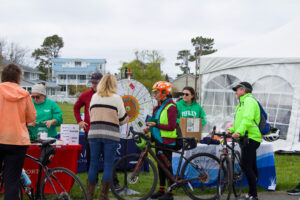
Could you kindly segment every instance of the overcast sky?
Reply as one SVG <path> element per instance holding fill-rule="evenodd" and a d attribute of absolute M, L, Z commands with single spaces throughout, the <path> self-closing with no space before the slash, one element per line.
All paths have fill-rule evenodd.
<path fill-rule="evenodd" d="M 181 71 L 175 65 L 178 50 L 187 49 L 193 50 L 190 39 L 197 36 L 210 37 L 215 39 L 215 48 L 221 50 L 244 41 L 274 30 L 300 17 L 300 0 L 147 0 L 57 0 L 0 0 L 0 38 L 17 43 L 21 46 L 32 51 L 40 46 L 46 37 L 56 34 L 62 37 L 65 45 L 61 51 L 61 57 L 74 58 L 101 58 L 107 60 L 107 70 L 113 73 L 119 69 L 123 61 L 130 61 L 134 59 L 134 51 L 139 50 L 158 50 L 165 57 L 165 61 L 162 65 L 162 71 L 174 77 Z M 194 70 L 194 62 L 190 67 Z"/>

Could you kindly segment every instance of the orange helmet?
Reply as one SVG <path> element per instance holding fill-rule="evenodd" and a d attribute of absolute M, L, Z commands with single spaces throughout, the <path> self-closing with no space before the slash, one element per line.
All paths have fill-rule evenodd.
<path fill-rule="evenodd" d="M 158 91 L 156 90 L 160 91 L 161 100 L 166 96 L 171 93 L 172 89 L 172 85 L 168 82 L 164 81 L 159 81 L 155 83 L 152 88 L 152 91 Z M 167 91 L 163 94 L 162 95 L 162 91 Z"/>

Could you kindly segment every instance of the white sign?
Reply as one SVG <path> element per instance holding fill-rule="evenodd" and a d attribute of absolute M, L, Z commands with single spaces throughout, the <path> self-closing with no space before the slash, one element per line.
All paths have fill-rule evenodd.
<path fill-rule="evenodd" d="M 79 143 L 79 125 L 75 124 L 62 124 L 61 127 L 60 136 L 62 141 L 64 141 L 64 144 L 74 145 L 78 145 Z"/>
<path fill-rule="evenodd" d="M 188 118 L 187 121 L 187 132 L 197 132 L 201 131 L 199 129 L 200 123 L 200 119 L 198 118 Z"/>

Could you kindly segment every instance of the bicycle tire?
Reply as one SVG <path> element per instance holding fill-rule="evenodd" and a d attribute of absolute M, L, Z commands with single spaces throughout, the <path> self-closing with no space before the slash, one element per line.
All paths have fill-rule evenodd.
<path fill-rule="evenodd" d="M 243 179 L 243 170 L 241 166 L 241 157 L 239 151 L 235 151 L 235 155 L 232 159 L 233 177 L 233 182 L 232 186 L 233 192 L 235 196 L 236 197 L 240 197 L 242 193 Z"/>
<path fill-rule="evenodd" d="M 145 159 L 141 167 L 138 171 L 138 176 L 132 177 L 130 176 L 138 163 L 140 156 L 139 154 L 130 154 L 123 157 L 114 164 L 113 171 L 113 177 L 117 177 L 119 182 L 120 188 L 115 188 L 115 184 L 111 184 L 111 190 L 114 196 L 119 200 L 132 199 L 133 197 L 138 198 L 141 200 L 144 200 L 150 197 L 153 193 L 156 187 L 158 179 L 157 170 L 153 162 L 147 157 Z M 148 162 L 149 166 L 148 164 L 148 172 L 146 171 Z M 125 175 L 125 168 L 127 172 Z M 141 171 L 144 169 L 145 171 Z"/>
<path fill-rule="evenodd" d="M 201 177 L 201 179 L 189 182 L 182 185 L 184 191 L 191 199 L 196 200 L 215 200 L 217 196 L 216 193 L 216 189 L 218 173 L 219 159 L 215 156 L 211 154 L 207 153 L 199 153 L 194 155 L 187 159 L 183 165 L 181 172 L 181 179 L 185 180 L 190 179 Z"/>
<path fill-rule="evenodd" d="M 232 180 L 233 182 L 232 176 L 232 172 L 231 161 L 226 155 L 220 162 L 220 167 L 218 175 L 217 194 L 217 199 L 220 200 L 229 200 L 231 195 L 232 187 Z"/>
<path fill-rule="evenodd" d="M 21 182 L 20 180 L 19 189 L 19 199 L 22 200 L 23 200 L 23 187 Z"/>
<path fill-rule="evenodd" d="M 61 199 L 65 200 L 74 199 L 80 199 L 87 200 L 87 195 L 85 189 L 83 185 L 77 176 L 71 171 L 65 168 L 61 167 L 55 167 L 57 168 L 48 169 L 49 176 L 45 175 L 41 184 L 41 195 L 42 199 L 48 200 L 53 199 Z M 51 183 L 52 180 L 52 185 Z"/>

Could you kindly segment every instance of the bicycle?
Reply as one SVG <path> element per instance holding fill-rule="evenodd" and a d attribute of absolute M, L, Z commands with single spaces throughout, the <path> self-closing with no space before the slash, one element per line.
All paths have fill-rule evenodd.
<path fill-rule="evenodd" d="M 168 187 L 167 191 L 173 190 L 182 187 L 185 192 L 191 199 L 198 200 L 211 200 L 216 199 L 216 188 L 212 185 L 216 184 L 219 160 L 216 156 L 206 153 L 197 153 L 188 158 L 184 156 L 185 151 L 193 149 L 197 146 L 197 142 L 195 138 L 177 138 L 177 140 L 181 140 L 183 145 L 181 150 L 177 150 L 169 148 L 160 147 L 158 148 L 168 150 L 180 154 L 177 170 L 175 175 L 171 174 L 163 162 L 161 162 L 151 148 L 157 147 L 151 143 L 151 139 L 143 133 L 135 132 L 131 126 L 129 131 L 133 134 L 133 138 L 136 142 L 140 142 L 143 138 L 146 142 L 146 148 L 139 154 L 128 154 L 116 162 L 113 168 L 113 176 L 117 176 L 121 185 L 121 189 L 117 189 L 111 184 L 111 190 L 115 197 L 120 200 L 129 199 L 136 197 L 139 199 L 144 200 L 150 197 L 153 193 L 156 187 L 158 177 L 156 168 L 153 162 L 149 159 L 148 154 L 150 154 L 157 164 L 165 172 L 166 176 L 172 180 L 173 184 Z"/>
<path fill-rule="evenodd" d="M 50 146 L 57 140 L 54 139 L 50 140 L 36 140 L 40 145 L 41 153 L 39 158 L 36 158 L 30 155 L 26 154 L 24 159 L 29 159 L 35 163 L 39 165 L 37 181 L 35 187 L 33 184 L 26 186 L 21 180 L 20 185 L 20 199 L 23 199 L 24 194 L 30 200 L 46 199 L 61 200 L 82 199 L 87 200 L 87 195 L 83 185 L 77 176 L 73 172 L 68 169 L 61 167 L 50 168 L 46 167 L 51 163 L 51 160 L 55 154 L 55 150 L 53 146 Z M 3 186 L 3 181 L 0 185 L 0 192 Z M 42 179 L 42 174 L 44 176 Z"/>
<path fill-rule="evenodd" d="M 214 127 L 212 133 L 212 139 L 215 135 L 223 138 L 222 151 L 219 159 L 220 161 L 217 188 L 217 199 L 222 200 L 224 199 L 229 200 L 231 195 L 232 190 L 236 198 L 241 196 L 242 191 L 243 175 L 243 170 L 241 162 L 241 156 L 239 151 L 235 149 L 236 143 L 241 144 L 241 141 L 247 142 L 248 134 L 246 130 L 245 136 L 241 138 L 239 142 L 236 139 L 232 138 L 232 134 L 228 134 L 225 132 L 219 133 L 215 133 L 216 127 Z M 233 141 L 229 144 L 227 141 L 229 138 Z"/>

